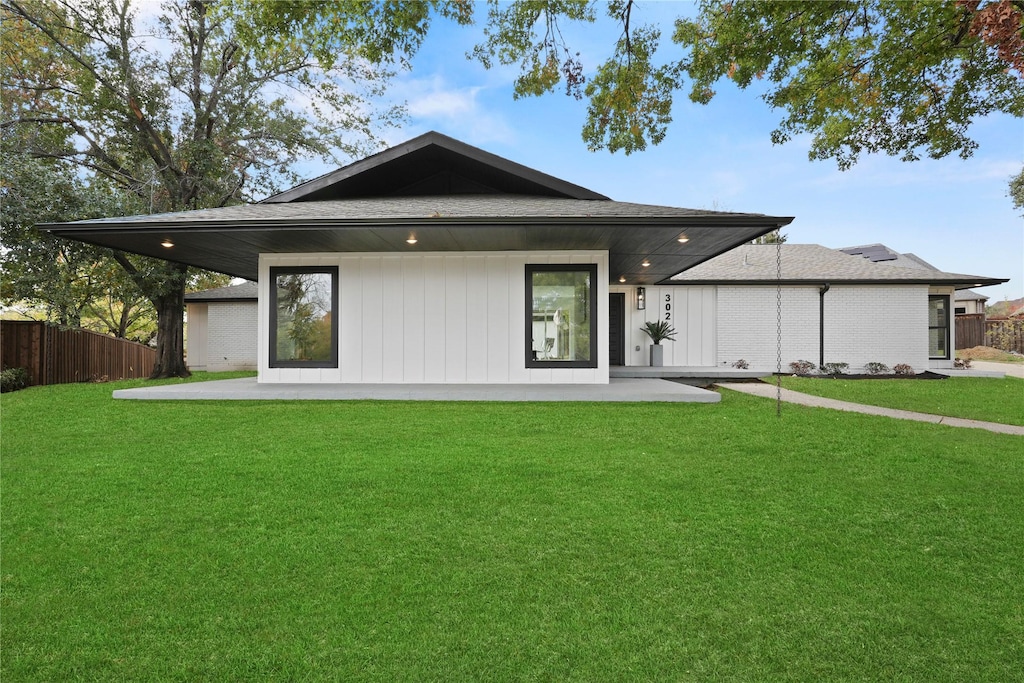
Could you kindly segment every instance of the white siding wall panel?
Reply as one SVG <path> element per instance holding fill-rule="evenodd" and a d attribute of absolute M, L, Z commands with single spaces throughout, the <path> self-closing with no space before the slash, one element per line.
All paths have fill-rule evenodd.
<path fill-rule="evenodd" d="M 444 263 L 444 256 L 428 256 L 423 259 L 424 267 L 425 327 L 424 331 L 425 339 L 424 349 L 425 363 L 424 381 L 428 383 L 444 383 L 446 375 L 446 328 L 445 319 L 446 313 Z"/>
<path fill-rule="evenodd" d="M 396 255 L 383 257 L 381 261 L 382 313 L 382 337 L 381 341 L 382 361 L 382 381 L 386 383 L 401 383 L 405 375 L 404 363 L 405 351 L 404 346 L 405 324 L 407 312 L 404 297 L 405 292 L 401 259 Z"/>
<path fill-rule="evenodd" d="M 187 308 L 187 326 L 186 351 L 187 367 L 192 370 L 203 371 L 207 370 L 208 318 L 208 305 L 204 303 L 188 303 Z"/>
<path fill-rule="evenodd" d="M 607 255 L 603 252 L 572 253 L 481 252 L 475 253 L 382 254 L 263 254 L 260 260 L 259 368 L 261 382 L 512 383 L 545 382 L 607 383 Z M 526 369 L 525 364 L 525 267 L 527 263 L 598 263 L 599 365 L 597 369 Z M 339 369 L 272 369 L 268 367 L 269 301 L 269 267 L 290 265 L 339 265 Z"/>
<path fill-rule="evenodd" d="M 361 274 L 361 258 L 353 256 L 345 256 L 340 259 L 339 268 L 339 364 L 341 372 L 341 382 L 356 383 L 363 381 L 362 362 L 363 335 L 361 325 L 357 323 L 362 317 L 363 292 Z"/>
<path fill-rule="evenodd" d="M 383 283 L 380 257 L 373 256 L 360 258 L 362 294 L 362 314 L 359 325 L 362 336 L 362 382 L 379 383 L 383 381 L 383 361 L 384 327 L 383 320 L 385 313 L 383 302 Z"/>
<path fill-rule="evenodd" d="M 676 329 L 676 341 L 663 341 L 665 366 L 699 367 L 716 365 L 715 331 L 716 303 L 715 286 L 645 286 L 646 304 L 645 310 L 637 310 L 636 286 L 612 286 L 609 291 L 624 292 L 626 304 L 626 328 L 625 332 L 626 364 L 632 366 L 649 366 L 651 340 L 641 329 L 645 322 L 665 319 L 666 313 L 670 316 L 669 321 Z"/>
<path fill-rule="evenodd" d="M 466 381 L 470 383 L 486 383 L 488 379 L 488 357 L 491 351 L 488 330 L 488 296 L 487 257 L 483 255 L 466 257 L 465 285 L 466 301 Z"/>
<path fill-rule="evenodd" d="M 467 315 L 467 296 L 466 257 L 461 255 L 453 255 L 444 257 L 445 267 L 445 299 L 446 303 L 445 326 L 445 382 L 465 383 L 467 379 L 466 369 L 467 365 L 468 334 Z"/>
<path fill-rule="evenodd" d="M 403 377 L 406 382 L 419 383 L 424 381 L 425 365 L 425 302 L 424 279 L 424 259 L 407 259 L 400 260 L 402 269 L 404 331 L 403 336 Z"/>
<path fill-rule="evenodd" d="M 486 256 L 486 278 L 487 306 L 486 325 L 488 333 L 487 347 L 489 351 L 487 358 L 487 380 L 496 383 L 505 383 L 509 381 L 512 348 L 519 348 L 510 341 L 510 327 L 509 292 L 511 288 L 509 273 L 509 258 L 505 256 L 492 256 Z"/>

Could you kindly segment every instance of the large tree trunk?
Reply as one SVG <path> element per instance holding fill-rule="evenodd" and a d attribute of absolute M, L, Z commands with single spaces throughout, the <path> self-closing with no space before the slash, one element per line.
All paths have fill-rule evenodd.
<path fill-rule="evenodd" d="M 182 276 L 173 291 L 161 295 L 151 300 L 157 312 L 157 360 L 149 379 L 173 377 L 187 377 L 191 375 L 185 364 L 184 351 L 183 321 L 186 266 L 177 266 L 181 268 Z"/>

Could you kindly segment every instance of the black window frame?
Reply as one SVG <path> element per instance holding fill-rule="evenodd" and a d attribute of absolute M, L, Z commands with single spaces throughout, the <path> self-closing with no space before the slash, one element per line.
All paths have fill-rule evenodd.
<path fill-rule="evenodd" d="M 951 358 L 951 318 L 950 311 L 952 307 L 949 295 L 934 295 L 930 294 L 928 297 L 929 301 L 929 319 L 928 323 L 929 337 L 929 360 L 947 360 Z M 931 355 L 930 332 L 934 329 L 942 329 L 945 336 L 945 355 L 937 356 Z M 944 301 L 945 317 L 944 325 L 931 325 L 930 317 L 931 303 L 934 299 Z"/>
<path fill-rule="evenodd" d="M 269 318 L 270 325 L 269 334 L 269 368 L 339 368 L 339 346 L 338 310 L 339 304 L 339 268 L 335 266 L 271 266 L 270 271 Z M 327 361 L 277 360 L 278 308 L 277 276 L 294 274 L 326 274 L 331 276 L 331 359 Z"/>
<path fill-rule="evenodd" d="M 525 364 L 527 368 L 565 369 L 572 368 L 597 368 L 599 364 L 598 353 L 597 297 L 598 293 L 598 264 L 525 264 Z M 588 311 L 590 327 L 590 360 L 542 360 L 533 358 L 533 274 L 538 272 L 586 272 L 590 277 Z"/>

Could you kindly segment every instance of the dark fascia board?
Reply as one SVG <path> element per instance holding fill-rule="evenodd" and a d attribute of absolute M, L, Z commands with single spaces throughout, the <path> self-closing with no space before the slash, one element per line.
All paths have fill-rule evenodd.
<path fill-rule="evenodd" d="M 316 178 L 263 200 L 259 203 L 285 203 L 295 201 L 374 168 L 381 166 L 420 149 L 435 145 L 478 162 L 492 166 L 506 173 L 512 174 L 548 188 L 568 198 L 598 200 L 609 200 L 609 197 L 509 160 L 436 132 L 432 131 Z"/>
<path fill-rule="evenodd" d="M 517 216 L 357 219 L 316 219 L 254 220 L 241 223 L 236 220 L 177 221 L 172 223 L 160 223 L 118 222 L 108 219 L 98 222 L 82 221 L 70 223 L 43 223 L 36 226 L 58 236 L 76 238 L 76 233 L 92 233 L 113 232 L 136 233 L 186 230 L 198 232 L 217 232 L 227 228 L 242 230 L 293 230 L 341 228 L 348 229 L 390 227 L 437 227 L 447 225 L 476 225 L 482 227 L 504 225 L 577 225 L 583 223 L 590 225 L 709 227 L 729 227 L 766 226 L 762 235 L 789 224 L 795 218 L 768 216 L 756 214 L 710 215 L 697 214 L 684 216 Z M 730 245 L 731 249 L 749 240 Z"/>
<path fill-rule="evenodd" d="M 977 287 L 991 286 L 1006 283 L 1010 279 L 988 278 L 979 278 L 966 281 L 957 280 L 955 281 L 923 278 L 915 279 L 851 279 L 818 278 L 814 279 L 784 279 L 780 280 L 770 279 L 740 280 L 713 279 L 691 280 L 667 280 L 659 284 L 683 286 L 694 285 L 718 285 L 773 286 L 777 285 L 819 287 L 825 284 L 834 286 L 851 285 L 909 285 L 952 286 L 956 289 L 969 289 Z"/>
<path fill-rule="evenodd" d="M 220 297 L 207 297 L 197 296 L 193 297 L 188 294 L 186 294 L 184 299 L 186 304 L 193 303 L 217 303 L 226 302 L 224 303 L 250 301 L 254 302 L 258 301 L 258 297 L 254 296 Z"/>

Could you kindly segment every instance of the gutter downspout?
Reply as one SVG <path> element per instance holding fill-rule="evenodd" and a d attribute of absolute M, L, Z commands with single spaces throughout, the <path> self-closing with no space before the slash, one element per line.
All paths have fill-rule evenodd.
<path fill-rule="evenodd" d="M 826 281 L 819 290 L 819 350 L 820 354 L 819 361 L 819 369 L 824 365 L 825 361 L 825 306 L 825 294 L 830 290 L 830 285 Z"/>

